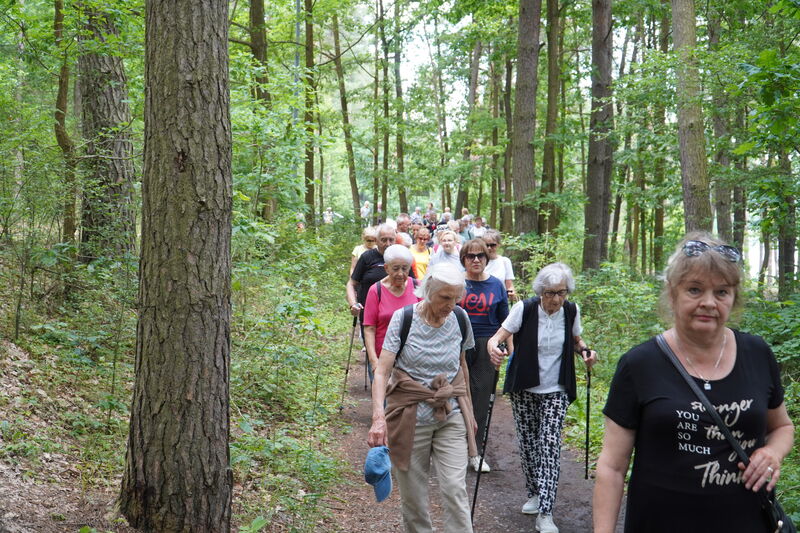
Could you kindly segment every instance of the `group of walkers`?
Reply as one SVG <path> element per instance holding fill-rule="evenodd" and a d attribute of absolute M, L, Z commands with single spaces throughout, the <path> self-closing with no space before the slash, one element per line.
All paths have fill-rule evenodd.
<path fill-rule="evenodd" d="M 576 289 L 571 268 L 559 262 L 544 266 L 534 278 L 532 298 L 516 300 L 512 262 L 497 253 L 501 235 L 490 228 L 464 241 L 460 232 L 425 227 L 426 217 L 400 216 L 392 223 L 364 229 L 363 251 L 356 248 L 346 295 L 353 316 L 360 316 L 372 391 L 372 423 L 368 436 L 369 447 L 387 452 L 400 494 L 403 523 L 407 532 L 432 532 L 427 489 L 432 464 L 442 493 L 445 532 L 472 532 L 472 523 L 466 484 L 467 469 L 492 471 L 485 457 L 486 427 L 501 364 L 507 364 L 503 393 L 510 395 L 527 494 L 520 498 L 520 512 L 536 516 L 535 531 L 558 533 L 553 514 L 560 472 L 561 435 L 568 406 L 576 397 L 576 356 L 590 370 L 598 356 L 583 340 L 580 307 L 568 298 Z M 793 445 L 793 426 L 786 411 L 777 363 L 769 347 L 759 338 L 727 328 L 730 311 L 741 303 L 741 253 L 706 234 L 693 234 L 684 239 L 670 259 L 662 298 L 673 326 L 662 336 L 679 357 L 675 360 L 699 383 L 751 457 L 748 465 L 741 462 L 653 339 L 621 357 L 604 411 L 606 422 L 603 448 L 597 466 L 593 516 L 595 532 L 614 532 L 630 460 L 634 456 L 625 521 L 625 532 L 722 531 L 767 531 L 757 492 L 763 488 L 772 491 L 780 475 L 780 464 Z M 382 476 L 368 475 L 380 500 L 387 496 L 392 479 L 387 470 Z M 463 218 L 456 223 L 468 232 L 474 222 Z"/>

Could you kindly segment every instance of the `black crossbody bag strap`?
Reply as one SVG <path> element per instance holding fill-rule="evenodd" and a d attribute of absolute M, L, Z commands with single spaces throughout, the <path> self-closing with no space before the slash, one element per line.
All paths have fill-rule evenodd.
<path fill-rule="evenodd" d="M 714 422 L 736 453 L 745 466 L 749 465 L 750 461 L 748 456 L 739 443 L 732 435 L 729 428 L 722 420 L 719 414 L 695 381 L 688 373 L 680 362 L 662 334 L 659 334 L 656 338 L 656 342 L 661 350 L 677 370 L 703 405 L 706 411 L 712 418 Z M 762 505 L 771 505 L 772 502 L 763 486 L 758 492 Z"/>

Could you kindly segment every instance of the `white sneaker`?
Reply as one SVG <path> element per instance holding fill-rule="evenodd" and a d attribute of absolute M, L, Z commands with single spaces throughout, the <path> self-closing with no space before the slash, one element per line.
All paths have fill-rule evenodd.
<path fill-rule="evenodd" d="M 490 467 L 484 458 L 482 465 L 481 462 L 481 456 L 477 456 L 470 458 L 470 466 L 476 473 L 480 467 L 482 473 L 487 473 L 491 471 Z"/>
<path fill-rule="evenodd" d="M 553 522 L 552 515 L 545 515 L 539 514 L 536 519 L 535 528 L 537 532 L 544 533 L 559 533 L 558 529 Z"/>
<path fill-rule="evenodd" d="M 538 494 L 529 499 L 522 507 L 521 513 L 525 514 L 538 514 L 539 510 L 539 503 Z"/>

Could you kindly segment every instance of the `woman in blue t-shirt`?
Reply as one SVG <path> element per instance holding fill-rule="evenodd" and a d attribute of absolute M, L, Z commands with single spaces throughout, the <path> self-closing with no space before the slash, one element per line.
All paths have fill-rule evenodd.
<path fill-rule="evenodd" d="M 484 473 L 491 470 L 485 458 L 481 464 L 481 455 L 484 455 L 483 440 L 488 413 L 490 396 L 495 385 L 494 377 L 496 370 L 490 361 L 487 346 L 488 339 L 493 336 L 509 313 L 508 298 L 503 282 L 485 272 L 488 259 L 488 249 L 484 240 L 479 237 L 465 243 L 460 250 L 460 260 L 466 271 L 466 293 L 459 305 L 468 312 L 475 338 L 475 347 L 466 353 L 473 410 L 478 427 L 477 438 L 478 456 L 470 458 L 470 465 L 476 472 L 480 467 Z"/>
<path fill-rule="evenodd" d="M 770 348 L 761 338 L 726 327 L 731 311 L 741 304 L 741 252 L 704 233 L 688 234 L 669 260 L 661 299 L 669 309 L 672 326 L 662 336 L 750 457 L 746 469 L 691 389 L 653 339 L 630 350 L 619 361 L 604 411 L 606 416 L 603 448 L 597 464 L 593 517 L 595 533 L 612 533 L 615 529 L 630 459 L 634 456 L 628 491 L 624 531 L 631 533 L 767 532 L 768 528 L 762 514 L 758 492 L 763 487 L 773 491 L 781 472 L 781 462 L 792 449 L 794 428 L 786 408 L 778 366 Z"/>

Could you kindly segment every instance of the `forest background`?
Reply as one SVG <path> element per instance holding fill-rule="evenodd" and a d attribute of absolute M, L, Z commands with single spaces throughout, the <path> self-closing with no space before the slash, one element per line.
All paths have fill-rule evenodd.
<path fill-rule="evenodd" d="M 678 239 L 689 229 L 705 229 L 744 249 L 752 277 L 738 327 L 766 337 L 782 364 L 790 416 L 800 423 L 800 299 L 797 288 L 797 207 L 800 134 L 800 1 L 630 0 L 409 1 L 324 0 L 203 2 L 204 9 L 188 10 L 174 36 L 150 30 L 160 5 L 140 2 L 5 0 L 0 5 L 0 287 L 2 297 L 3 375 L 0 390 L 0 459 L 21 483 L 79 486 L 85 493 L 119 494 L 123 513 L 132 524 L 143 511 L 128 503 L 136 489 L 124 481 L 129 420 L 137 420 L 135 383 L 142 383 L 149 351 L 144 285 L 157 282 L 157 270 L 147 270 L 149 217 L 159 199 L 174 207 L 196 192 L 154 178 L 155 131 L 169 138 L 197 107 L 155 90 L 152 81 L 172 51 L 178 53 L 173 69 L 192 88 L 218 74 L 224 95 L 219 122 L 231 143 L 194 137 L 186 150 L 170 155 L 177 177 L 197 153 L 228 152 L 229 193 L 214 229 L 230 233 L 230 264 L 214 271 L 232 305 L 229 326 L 229 384 L 205 397 L 222 398 L 231 413 L 222 444 L 233 468 L 232 492 L 219 501 L 241 530 L 310 531 L 321 528 L 344 465 L 332 450 L 351 323 L 342 301 L 351 251 L 365 223 L 358 209 L 367 200 L 391 216 L 433 202 L 438 212 L 465 207 L 505 233 L 505 254 L 513 257 L 524 297 L 537 268 L 556 258 L 580 272 L 576 299 L 584 309 L 586 336 L 604 357 L 590 394 L 601 405 L 618 356 L 663 327 L 656 312 L 660 271 Z M 787 508 L 800 519 L 800 459 L 795 452 L 787 459 L 779 490 Z M 193 79 L 180 54 L 216 37 L 224 56 Z M 45 530 L 70 520 L 55 500 L 42 517 Z M 568 439 L 577 444 L 583 429 L 581 404 L 570 410 Z M 591 456 L 599 452 L 603 416 L 592 412 Z M 170 225 L 191 225 L 193 213 L 172 209 Z M 151 113 L 171 107 L 188 112 L 176 118 Z M 327 207 L 338 213 L 333 224 L 321 223 Z M 183 265 L 205 258 L 186 255 Z"/>

